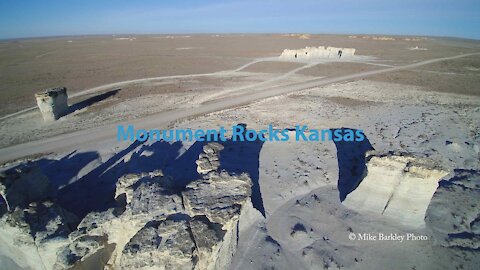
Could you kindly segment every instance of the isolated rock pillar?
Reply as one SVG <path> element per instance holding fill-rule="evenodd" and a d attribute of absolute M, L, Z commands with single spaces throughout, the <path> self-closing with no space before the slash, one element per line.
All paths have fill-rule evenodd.
<path fill-rule="evenodd" d="M 59 119 L 67 111 L 68 107 L 67 99 L 68 99 L 66 87 L 60 87 L 48 89 L 43 92 L 36 93 L 35 95 L 38 106 L 42 114 L 44 121 L 48 122 L 49 121 L 53 121 Z"/>

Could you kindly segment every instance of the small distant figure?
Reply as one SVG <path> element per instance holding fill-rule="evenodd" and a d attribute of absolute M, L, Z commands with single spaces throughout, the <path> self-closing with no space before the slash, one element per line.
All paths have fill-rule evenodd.
<path fill-rule="evenodd" d="M 338 53 L 338 57 L 341 58 L 342 54 L 342 50 L 339 50 Z"/>
<path fill-rule="evenodd" d="M 297 59 L 297 52 L 295 55 L 295 59 Z"/>

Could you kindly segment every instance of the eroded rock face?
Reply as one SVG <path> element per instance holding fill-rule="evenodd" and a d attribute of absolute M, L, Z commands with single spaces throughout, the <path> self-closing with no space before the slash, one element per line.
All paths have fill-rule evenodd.
<path fill-rule="evenodd" d="M 115 247 L 115 244 L 108 244 L 106 236 L 95 236 L 83 235 L 75 239 L 65 247 L 61 249 L 59 253 L 53 269 L 103 269 L 103 267 L 108 261 Z"/>
<path fill-rule="evenodd" d="M 122 258 L 120 262 L 121 267 L 127 269 L 139 269 L 152 268 L 157 266 L 161 269 L 193 269 L 194 265 L 194 257 L 193 252 L 195 249 L 195 243 L 191 237 L 189 231 L 187 220 L 163 220 L 161 221 L 153 221 L 148 223 L 132 237 L 123 250 Z"/>
<path fill-rule="evenodd" d="M 26 234 L 27 233 L 32 236 L 35 241 L 39 244 L 48 241 L 53 238 L 63 238 L 67 237 L 78 222 L 78 218 L 73 214 L 69 212 L 57 205 L 49 201 L 39 203 L 35 202 L 30 204 L 27 208 L 23 209 L 17 208 L 10 214 L 5 217 L 5 220 L 9 225 L 24 229 Z"/>
<path fill-rule="evenodd" d="M 349 208 L 361 212 L 375 213 L 389 218 L 409 227 L 425 227 L 424 216 L 431 199 L 438 185 L 438 181 L 449 172 L 436 166 L 435 162 L 429 159 L 422 157 L 418 157 L 404 153 L 391 153 L 381 154 L 371 151 L 367 153 L 366 161 L 367 172 L 365 177 L 356 189 L 348 195 L 343 203 Z"/>
<path fill-rule="evenodd" d="M 67 93 L 67 89 L 64 87 L 59 87 L 55 88 L 51 88 L 41 92 L 35 94 L 37 104 L 41 112 L 45 122 L 53 121 L 59 119 L 68 109 L 68 105 L 67 100 L 68 98 Z"/>
<path fill-rule="evenodd" d="M 200 174 L 206 174 L 212 171 L 214 171 L 218 169 L 220 165 L 219 158 L 220 151 L 224 149 L 224 146 L 218 143 L 213 142 L 208 144 L 203 147 L 204 152 L 199 155 L 199 159 L 196 161 L 197 167 L 197 172 Z"/>
<path fill-rule="evenodd" d="M 18 267 L 42 266 L 46 269 L 52 269 L 56 259 L 56 252 L 59 247 L 69 242 L 68 235 L 71 233 L 78 221 L 77 217 L 48 200 L 43 202 L 35 202 L 24 208 L 17 207 L 12 211 L 4 215 L 0 220 L 0 255 L 11 258 Z"/>
<path fill-rule="evenodd" d="M 355 52 L 355 48 L 347 48 L 329 47 L 320 46 L 318 47 L 307 47 L 300 49 L 285 49 L 282 53 L 279 58 L 282 59 L 290 59 L 288 60 L 297 59 L 301 59 L 322 58 L 339 58 L 339 51 L 342 51 L 342 57 L 350 57 L 354 56 Z"/>
<path fill-rule="evenodd" d="M 214 265 L 216 259 L 214 255 L 214 250 L 220 249 L 217 245 L 222 242 L 225 231 L 221 229 L 221 225 L 210 222 L 206 217 L 198 216 L 191 218 L 186 215 L 177 215 L 168 216 L 165 220 L 148 222 L 141 230 L 140 229 L 124 248 L 120 266 L 126 269 L 136 268 L 182 269 L 206 269 L 210 266 Z"/>
<path fill-rule="evenodd" d="M 91 269 L 91 267 L 115 269 L 226 269 L 236 249 L 237 229 L 239 217 L 244 206 L 251 207 L 250 200 L 252 182 L 248 174 L 231 175 L 227 172 L 219 172 L 219 155 L 224 146 L 217 143 L 210 143 L 205 146 L 197 161 L 198 171 L 205 173 L 202 178 L 190 182 L 183 191 L 174 185 L 175 180 L 159 171 L 147 173 L 125 175 L 117 181 L 116 192 L 117 208 L 105 212 L 88 214 L 78 226 L 76 231 L 69 235 L 69 243 L 59 248 L 56 269 Z"/>
<path fill-rule="evenodd" d="M 425 220 L 427 226 L 432 232 L 436 242 L 441 245 L 447 247 L 457 247 L 473 249 L 480 249 L 480 172 L 473 170 L 455 170 L 452 174 L 441 181 L 427 209 Z"/>
<path fill-rule="evenodd" d="M 79 222 L 78 218 L 50 200 L 53 194 L 51 182 L 37 167 L 27 164 L 1 174 L 0 180 L 0 189 L 5 205 L 0 217 L 0 256 L 10 258 L 11 266 L 20 268 L 34 266 L 39 268 L 52 269 L 56 259 L 56 251 L 58 247 L 68 243 L 68 236 Z"/>
<path fill-rule="evenodd" d="M 58 269 L 68 269 L 74 266 L 87 269 L 91 264 L 118 268 L 123 255 L 122 251 L 129 241 L 149 222 L 163 219 L 168 215 L 183 211 L 182 199 L 171 186 L 171 178 L 164 176 L 160 171 L 149 172 L 151 173 L 129 174 L 121 177 L 117 183 L 116 192 L 118 207 L 104 212 L 94 212 L 87 215 L 78 226 L 77 230 L 69 236 L 74 245 L 64 246 L 59 256 L 57 265 Z M 76 246 L 89 246 L 80 253 L 76 250 Z"/>
<path fill-rule="evenodd" d="M 160 177 L 164 176 L 162 172 L 160 170 L 156 170 L 156 171 L 148 173 L 134 174 L 128 174 L 123 176 L 119 178 L 117 183 L 116 184 L 116 192 L 115 196 L 116 198 L 121 195 L 125 193 L 126 199 L 125 197 L 127 203 L 129 203 L 133 195 L 132 194 L 133 188 L 132 190 L 131 186 L 136 183 L 139 179 L 147 177 L 153 178 L 154 177 Z M 164 184 L 166 184 L 166 181 L 164 181 Z"/>
<path fill-rule="evenodd" d="M 115 196 L 117 206 L 106 211 L 89 213 L 81 221 L 58 205 L 48 199 L 54 195 L 48 178 L 36 168 L 27 166 L 1 175 L 0 190 L 9 203 L 10 208 L 0 219 L 0 255 L 13 260 L 7 262 L 14 268 L 77 269 L 226 269 L 236 249 L 239 218 L 243 207 L 251 207 L 250 198 L 252 182 L 248 174 L 231 174 L 220 170 L 219 156 L 224 146 L 215 142 L 205 145 L 196 163 L 202 179 L 194 179 L 185 187 L 179 187 L 173 178 L 158 170 L 136 174 L 128 174 L 117 180 Z"/>
<path fill-rule="evenodd" d="M 129 214 L 136 216 L 142 215 L 147 218 L 152 216 L 165 215 L 183 211 L 182 201 L 181 197 L 168 187 L 170 179 L 163 177 L 156 177 L 152 178 L 143 178 L 131 186 L 130 187 L 131 199 L 129 199 L 127 194 L 127 200 L 130 201 L 127 208 Z"/>
<path fill-rule="evenodd" d="M 206 215 L 212 221 L 222 224 L 226 224 L 236 216 L 240 214 L 241 207 L 250 198 L 252 182 L 250 178 L 247 174 L 235 175 L 230 175 L 226 172 L 211 172 L 203 179 L 195 181 L 186 186 L 186 190 L 182 194 L 185 207 L 187 213 L 193 216 L 198 215 Z"/>

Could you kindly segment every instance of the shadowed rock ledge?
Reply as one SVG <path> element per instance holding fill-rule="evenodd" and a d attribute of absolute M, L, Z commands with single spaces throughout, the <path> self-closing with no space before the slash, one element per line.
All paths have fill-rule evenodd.
<path fill-rule="evenodd" d="M 173 178 L 164 174 L 159 170 L 121 176 L 116 185 L 116 207 L 103 212 L 90 212 L 79 224 L 75 217 L 51 202 L 32 203 L 25 198 L 14 198 L 23 204 L 25 208 L 17 207 L 3 215 L 0 225 L 4 231 L 15 231 L 9 238 L 14 238 L 9 245 L 12 254 L 7 254 L 20 267 L 30 267 L 41 262 L 46 269 L 226 269 L 236 250 L 239 218 L 246 207 L 253 207 L 250 201 L 252 182 L 248 174 L 231 174 L 225 171 L 219 171 L 219 156 L 224 147 L 217 143 L 211 143 L 204 146 L 197 162 L 197 171 L 201 174 L 201 178 L 190 182 L 183 188 L 176 186 Z M 49 216 L 42 214 L 42 220 L 27 217 L 29 212 L 40 213 L 48 212 Z M 23 250 L 28 250 L 36 256 L 17 256 Z M 9 187 L 13 186 L 9 179 L 9 184 L 2 193 L 9 195 Z M 4 245 L 7 237 L 1 237 L 0 240 Z M 55 241 L 48 240 L 54 237 L 59 238 Z"/>

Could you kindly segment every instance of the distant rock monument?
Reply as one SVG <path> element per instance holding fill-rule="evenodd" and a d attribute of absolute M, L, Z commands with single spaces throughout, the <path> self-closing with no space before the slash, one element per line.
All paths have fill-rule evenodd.
<path fill-rule="evenodd" d="M 280 56 L 280 59 L 286 59 L 284 60 L 293 59 L 302 59 L 323 58 L 339 58 L 339 51 L 342 51 L 341 57 L 353 57 L 355 54 L 355 48 L 346 48 L 328 47 L 320 46 L 318 47 L 307 47 L 300 49 L 293 50 L 285 49 Z"/>
<path fill-rule="evenodd" d="M 37 104 L 42 114 L 43 118 L 45 122 L 54 121 L 60 118 L 67 111 L 68 107 L 67 99 L 68 99 L 67 95 L 67 91 L 66 87 L 58 87 L 56 88 L 51 88 L 41 92 L 35 94 Z"/>

